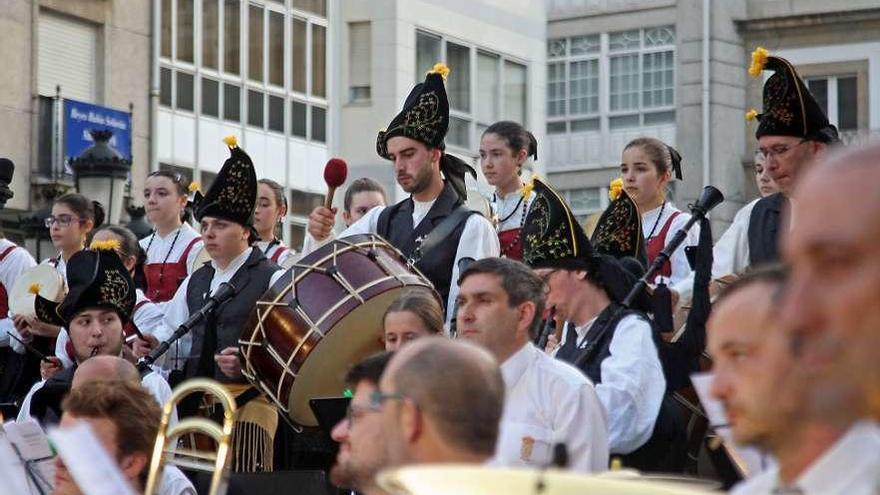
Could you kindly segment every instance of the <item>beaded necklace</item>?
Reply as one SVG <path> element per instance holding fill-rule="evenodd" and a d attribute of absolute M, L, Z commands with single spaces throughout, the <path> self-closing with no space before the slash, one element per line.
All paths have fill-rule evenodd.
<path fill-rule="evenodd" d="M 183 230 L 183 226 L 179 226 L 176 233 L 161 265 L 157 284 L 161 286 L 164 275 L 165 268 L 166 264 L 182 230 Z M 158 232 L 154 232 L 151 237 L 145 252 L 148 255 L 151 246 Z"/>

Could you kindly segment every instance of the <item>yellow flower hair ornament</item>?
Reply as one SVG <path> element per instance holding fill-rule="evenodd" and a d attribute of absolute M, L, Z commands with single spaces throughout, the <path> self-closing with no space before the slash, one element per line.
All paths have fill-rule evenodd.
<path fill-rule="evenodd" d="M 519 192 L 524 199 L 528 200 L 530 197 L 534 188 L 534 183 L 535 175 L 533 175 L 530 180 L 526 183 L 520 188 Z"/>
<path fill-rule="evenodd" d="M 435 73 L 441 75 L 444 81 L 447 80 L 450 70 L 444 63 L 436 63 L 431 70 L 426 73 L 426 75 Z"/>
<path fill-rule="evenodd" d="M 752 52 L 751 64 L 747 72 L 753 77 L 757 77 L 761 74 L 769 56 L 769 52 L 762 47 L 758 47 Z"/>
<path fill-rule="evenodd" d="M 120 241 L 113 239 L 102 241 L 93 241 L 90 245 L 90 249 L 95 250 L 103 250 L 107 251 L 114 250 L 118 250 L 121 245 Z"/>
<path fill-rule="evenodd" d="M 616 200 L 620 195 L 624 188 L 623 179 L 619 177 L 610 182 L 609 187 L 609 197 L 611 201 Z"/>

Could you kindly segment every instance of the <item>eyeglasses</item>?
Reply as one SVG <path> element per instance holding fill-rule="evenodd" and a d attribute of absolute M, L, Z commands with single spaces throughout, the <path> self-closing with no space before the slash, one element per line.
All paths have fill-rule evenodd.
<path fill-rule="evenodd" d="M 355 420 L 361 418 L 367 413 L 374 413 L 381 412 L 382 404 L 388 400 L 403 400 L 407 398 L 404 395 L 396 393 L 384 394 L 378 390 L 374 390 L 369 397 L 368 405 L 358 405 L 350 403 L 346 411 L 346 419 L 350 427 L 354 424 Z"/>
<path fill-rule="evenodd" d="M 807 139 L 801 139 L 800 141 L 794 144 L 790 145 L 775 145 L 769 148 L 759 148 L 758 151 L 759 155 L 765 160 L 775 157 L 779 157 L 785 154 L 794 148 L 795 148 L 808 141 Z"/>
<path fill-rule="evenodd" d="M 56 223 L 61 227 L 65 227 L 69 226 L 72 222 L 76 221 L 78 222 L 82 220 L 78 217 L 67 215 L 61 215 L 57 216 L 50 216 L 45 219 L 44 223 L 47 228 L 51 228 Z"/>

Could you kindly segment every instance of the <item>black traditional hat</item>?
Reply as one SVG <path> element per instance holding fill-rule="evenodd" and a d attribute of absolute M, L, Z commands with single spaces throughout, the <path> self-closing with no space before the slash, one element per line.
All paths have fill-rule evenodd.
<path fill-rule="evenodd" d="M 116 311 L 124 324 L 128 322 L 133 312 L 136 301 L 136 289 L 132 277 L 115 250 L 117 241 L 93 242 L 93 248 L 76 252 L 68 261 L 66 271 L 69 291 L 60 304 L 44 298 L 37 293 L 35 301 L 36 315 L 40 320 L 61 326 L 67 326 L 75 315 L 85 309 L 95 307 L 108 308 Z"/>
<path fill-rule="evenodd" d="M 252 225 L 257 196 L 257 178 L 252 160 L 237 144 L 235 136 L 229 136 L 223 140 L 230 147 L 230 156 L 226 161 L 209 189 L 197 204 L 194 213 L 196 220 L 200 221 L 204 216 L 216 217 L 235 222 L 249 228 Z"/>
<path fill-rule="evenodd" d="M 450 71 L 446 65 L 438 63 L 426 75 L 425 81 L 416 85 L 405 100 L 403 108 L 391 121 L 386 129 L 381 130 L 377 136 L 376 147 L 378 155 L 386 159 L 391 159 L 387 147 L 388 140 L 394 137 L 401 136 L 416 140 L 430 147 L 445 150 L 444 140 L 449 127 L 449 103 L 444 83 Z M 464 175 L 469 172 L 476 180 L 476 172 L 472 167 L 460 159 L 444 152 L 439 166 L 462 200 L 467 198 Z"/>
<path fill-rule="evenodd" d="M 556 191 L 539 179 L 533 178 L 531 184 L 526 186 L 525 197 L 530 193 L 535 194 L 525 218 L 520 233 L 523 249 L 523 261 L 533 268 L 558 268 L 574 270 L 591 270 L 593 266 L 593 247 L 565 201 Z"/>
<path fill-rule="evenodd" d="M 533 178 L 533 190 L 535 197 L 525 218 L 520 234 L 523 247 L 523 261 L 533 268 L 548 268 L 586 271 L 589 279 L 604 288 L 609 297 L 614 301 L 621 302 L 638 279 L 638 275 L 624 266 L 615 255 L 601 252 L 598 246 L 593 245 L 587 237 L 568 206 L 559 194 L 549 186 L 538 179 Z M 603 248 L 613 244 L 609 241 Z M 607 217 L 608 211 L 602 216 Z"/>
<path fill-rule="evenodd" d="M 620 190 L 616 197 L 602 214 L 596 225 L 591 240 L 596 251 L 620 259 L 626 257 L 631 257 L 642 263 L 643 267 L 647 264 L 645 245 L 641 221 L 641 215 L 636 204 L 624 190 Z"/>
<path fill-rule="evenodd" d="M 839 139 L 836 127 L 830 123 L 825 113 L 791 63 L 783 58 L 769 55 L 766 49 L 759 47 L 752 54 L 752 61 L 748 71 L 751 76 L 757 77 L 766 69 L 774 72 L 766 81 L 763 88 L 763 114 L 751 109 L 746 115 L 749 120 L 756 118 L 760 121 L 755 134 L 758 139 L 765 135 L 792 136 L 827 143 L 835 142 Z"/>

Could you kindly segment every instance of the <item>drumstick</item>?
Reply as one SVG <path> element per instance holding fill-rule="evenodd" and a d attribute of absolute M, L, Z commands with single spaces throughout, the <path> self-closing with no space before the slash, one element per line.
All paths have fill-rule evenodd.
<path fill-rule="evenodd" d="M 325 198 L 324 207 L 330 209 L 332 206 L 333 197 L 335 190 L 345 182 L 347 175 L 347 165 L 345 161 L 339 158 L 332 158 L 325 164 L 324 174 L 324 178 L 328 188 L 328 192 Z"/>
<path fill-rule="evenodd" d="M 30 344 L 23 341 L 10 331 L 7 330 L 7 334 L 12 338 L 24 346 L 26 350 L 32 353 L 38 357 L 43 361 L 49 362 L 53 362 L 47 355 L 41 352 L 35 348 Z"/>

